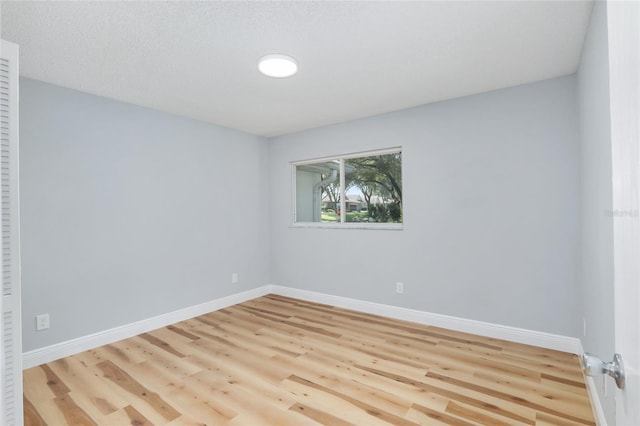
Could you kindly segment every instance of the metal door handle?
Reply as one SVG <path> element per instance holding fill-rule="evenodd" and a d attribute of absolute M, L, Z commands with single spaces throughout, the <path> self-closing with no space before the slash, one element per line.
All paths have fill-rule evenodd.
<path fill-rule="evenodd" d="M 624 367 L 621 354 L 616 353 L 614 356 L 613 361 L 606 363 L 594 355 L 586 352 L 582 357 L 582 367 L 585 374 L 589 376 L 594 376 L 606 374 L 614 378 L 615 381 L 618 388 L 622 389 L 624 388 L 625 380 Z"/>

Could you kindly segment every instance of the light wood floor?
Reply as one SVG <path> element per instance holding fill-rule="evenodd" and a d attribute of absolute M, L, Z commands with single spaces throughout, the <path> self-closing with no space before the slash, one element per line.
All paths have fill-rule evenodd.
<path fill-rule="evenodd" d="M 197 425 L 302 425 L 311 424 L 348 425 L 470 424 L 595 425 L 578 359 L 575 355 L 390 319 L 273 295 L 269 295 L 235 306 L 33 368 L 24 371 L 25 425 Z"/>

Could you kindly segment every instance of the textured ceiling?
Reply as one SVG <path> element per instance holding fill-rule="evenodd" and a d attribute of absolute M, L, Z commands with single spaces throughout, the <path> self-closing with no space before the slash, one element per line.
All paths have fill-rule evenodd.
<path fill-rule="evenodd" d="M 266 136 L 278 135 L 409 107 L 573 73 L 577 68 L 593 2 L 575 1 L 425 2 L 184 2 L 1 2 L 1 36 L 20 45 L 21 75 L 70 88 Z M 268 53 L 286 53 L 297 58 L 300 72 L 290 79 L 270 79 L 257 72 L 257 59 Z"/>

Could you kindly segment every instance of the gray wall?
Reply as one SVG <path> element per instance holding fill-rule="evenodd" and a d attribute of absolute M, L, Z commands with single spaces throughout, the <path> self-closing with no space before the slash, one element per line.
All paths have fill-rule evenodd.
<path fill-rule="evenodd" d="M 610 214 L 612 207 L 612 179 L 609 95 L 609 71 L 606 3 L 597 1 L 594 6 L 577 77 L 578 91 L 579 122 L 581 137 L 580 161 L 581 165 L 581 262 L 579 270 L 579 277 L 582 289 L 582 317 L 586 322 L 586 335 L 582 338 L 584 350 L 606 358 L 614 353 L 613 220 Z M 603 380 L 595 379 L 609 424 L 614 424 L 614 404 L 612 392 L 609 398 L 604 397 Z"/>
<path fill-rule="evenodd" d="M 21 192 L 24 351 L 30 350 L 147 318 L 266 284 L 269 276 L 268 167 L 268 147 L 265 139 L 215 126 L 97 97 L 23 78 L 20 82 Z M 35 332 L 35 314 L 51 314 L 51 329 Z M 231 285 L 231 272 L 239 273 L 240 283 Z"/>
<path fill-rule="evenodd" d="M 579 300 L 576 279 L 579 189 L 577 113 L 575 102 L 575 78 L 571 76 L 435 104 L 270 139 L 271 194 L 272 281 L 276 284 L 534 330 L 577 336 Z M 404 231 L 291 228 L 291 161 L 394 146 L 403 146 Z M 404 281 L 404 295 L 395 294 L 395 281 Z"/>
<path fill-rule="evenodd" d="M 575 76 L 570 76 L 397 112 L 267 140 L 230 130 L 22 78 L 21 83 L 21 173 L 23 265 L 23 311 L 25 351 L 111 328 L 270 283 L 576 337 L 580 332 L 580 301 L 576 275 L 578 262 L 579 150 Z M 397 146 L 403 146 L 404 231 L 384 231 L 292 228 L 292 161 Z M 41 313 L 51 313 L 51 330 L 35 333 L 34 316 Z M 395 281 L 405 282 L 405 294 L 395 295 Z M 230 284 L 230 272 L 240 273 L 240 284 Z"/>

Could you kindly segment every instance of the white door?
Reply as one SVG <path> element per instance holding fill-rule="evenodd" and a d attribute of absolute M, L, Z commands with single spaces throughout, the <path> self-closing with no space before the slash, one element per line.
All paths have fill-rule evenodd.
<path fill-rule="evenodd" d="M 1 401 L 0 424 L 8 426 L 23 424 L 21 342 L 21 300 L 20 275 L 18 163 L 18 46 L 1 40 L 0 45 L 0 224 L 1 247 L 0 254 L 2 290 L 0 301 L 1 314 L 0 321 L 0 377 L 1 387 L 0 391 Z"/>
<path fill-rule="evenodd" d="M 613 208 L 616 213 L 614 224 L 615 351 L 622 354 L 626 376 L 626 383 L 624 389 L 616 391 L 616 425 L 640 425 L 640 265 L 640 148 L 640 2 L 609 1 L 607 5 L 610 65 L 611 122 L 613 186 Z"/>

